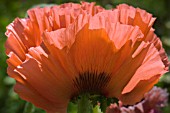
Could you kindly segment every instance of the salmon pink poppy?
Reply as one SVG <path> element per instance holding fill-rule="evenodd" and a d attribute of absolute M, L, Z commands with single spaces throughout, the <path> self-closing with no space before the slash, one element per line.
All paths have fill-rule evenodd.
<path fill-rule="evenodd" d="M 9 57 L 7 61 L 8 65 L 7 73 L 16 80 L 15 90 L 21 98 L 32 103 L 36 106 L 45 110 L 49 113 L 54 113 L 56 112 L 63 113 L 67 112 L 67 105 L 71 99 L 85 93 L 102 95 L 106 97 L 115 97 L 121 100 L 124 104 L 128 105 L 133 104 L 141 100 L 145 92 L 149 91 L 158 81 L 161 75 L 168 71 L 168 62 L 167 57 L 160 40 L 154 33 L 154 29 L 152 28 L 155 18 L 144 10 L 123 4 L 122 4 L 111 10 L 106 10 L 99 6 L 97 6 L 93 3 L 82 2 L 81 4 L 68 3 L 56 6 L 41 8 L 35 8 L 28 10 L 28 17 L 23 19 L 17 18 L 7 27 L 6 35 L 8 38 L 5 45 L 6 53 Z"/>

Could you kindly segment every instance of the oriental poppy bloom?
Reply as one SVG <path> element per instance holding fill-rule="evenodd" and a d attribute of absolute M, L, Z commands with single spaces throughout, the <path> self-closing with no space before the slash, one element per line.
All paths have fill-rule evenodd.
<path fill-rule="evenodd" d="M 154 29 L 152 27 L 155 19 L 152 15 L 141 9 L 132 7 L 124 4 L 117 6 L 117 8 L 110 10 L 106 10 L 99 6 L 97 6 L 93 3 L 82 2 L 81 4 L 67 3 L 62 5 L 42 8 L 35 8 L 28 10 L 28 18 L 21 19 L 17 18 L 7 28 L 6 36 L 8 37 L 5 45 L 6 53 L 10 59 L 7 60 L 8 66 L 7 73 L 17 81 L 15 87 L 15 91 L 19 94 L 21 98 L 28 101 L 50 113 L 58 112 L 65 113 L 67 109 L 68 102 L 73 98 L 81 94 L 98 94 L 107 97 L 115 97 L 121 100 L 124 104 L 128 105 L 133 104 L 141 100 L 145 92 L 149 91 L 164 73 L 168 71 L 168 62 L 167 57 L 160 40 L 154 33 Z"/>

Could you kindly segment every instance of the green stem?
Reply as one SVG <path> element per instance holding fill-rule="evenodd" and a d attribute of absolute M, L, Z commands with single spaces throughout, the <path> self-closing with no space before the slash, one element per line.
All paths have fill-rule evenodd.
<path fill-rule="evenodd" d="M 107 99 L 106 98 L 102 98 L 100 107 L 102 112 L 105 113 L 107 106 Z"/>
<path fill-rule="evenodd" d="M 89 96 L 87 95 L 82 95 L 79 101 L 78 102 L 78 113 L 92 113 L 93 111 L 92 112 L 93 108 L 91 102 L 89 99 Z"/>

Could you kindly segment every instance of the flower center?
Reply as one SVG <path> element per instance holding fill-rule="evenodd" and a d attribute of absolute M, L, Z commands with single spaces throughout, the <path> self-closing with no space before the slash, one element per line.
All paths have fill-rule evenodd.
<path fill-rule="evenodd" d="M 107 74 L 103 72 L 99 74 L 92 72 L 94 73 L 90 72 L 86 72 L 79 74 L 79 77 L 77 77 L 73 80 L 74 84 L 74 85 L 78 90 L 77 94 L 76 95 L 87 93 L 90 94 L 102 94 L 104 93 L 103 90 L 107 85 L 109 82 L 111 78 L 110 78 L 109 74 Z"/>

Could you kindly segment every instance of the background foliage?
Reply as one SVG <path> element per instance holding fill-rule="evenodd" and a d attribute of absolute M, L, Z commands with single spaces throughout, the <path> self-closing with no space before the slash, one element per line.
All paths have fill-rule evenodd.
<path fill-rule="evenodd" d="M 27 10 L 31 7 L 38 4 L 46 3 L 50 3 L 59 4 L 67 2 L 81 2 L 78 0 L 29 0 L 0 0 L 0 113 L 23 113 L 26 102 L 20 99 L 17 94 L 13 91 L 13 84 L 15 84 L 15 81 L 7 76 L 6 69 L 7 68 L 6 59 L 7 58 L 5 54 L 4 44 L 6 40 L 6 36 L 4 34 L 6 30 L 6 26 L 14 20 L 14 18 L 18 17 L 22 18 L 24 17 Z M 126 3 L 134 6 L 142 8 L 153 14 L 157 19 L 154 25 L 155 30 L 156 28 L 156 33 L 161 39 L 163 43 L 163 45 L 169 57 L 170 57 L 170 13 L 169 15 L 170 10 L 169 5 L 170 7 L 170 0 L 97 0 L 86 0 L 90 2 L 94 1 L 98 4 L 101 5 L 106 8 L 110 8 L 114 7 L 118 4 L 122 3 Z M 162 77 L 160 81 L 157 85 L 164 88 L 167 88 L 170 93 L 170 73 L 169 73 Z M 168 106 L 163 109 L 164 113 L 170 113 L 170 103 Z M 34 112 L 35 113 L 45 113 L 43 110 L 36 108 Z M 73 106 L 69 108 L 70 110 L 74 109 L 75 106 L 71 105 Z M 32 105 L 28 105 L 26 106 L 30 106 Z M 31 113 L 32 111 L 28 112 Z"/>

